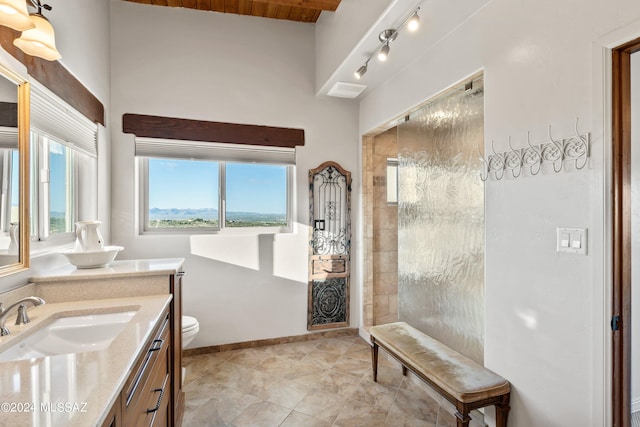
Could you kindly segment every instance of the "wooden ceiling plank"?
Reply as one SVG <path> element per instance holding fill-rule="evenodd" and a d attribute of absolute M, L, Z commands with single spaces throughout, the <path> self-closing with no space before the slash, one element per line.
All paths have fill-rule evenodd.
<path fill-rule="evenodd" d="M 197 0 L 182 0 L 180 1 L 181 5 L 180 6 L 182 7 L 194 9 L 198 9 Z"/>
<path fill-rule="evenodd" d="M 211 0 L 197 0 L 197 9 L 202 10 L 211 10 Z"/>
<path fill-rule="evenodd" d="M 171 7 L 189 7 L 187 6 L 183 6 L 183 1 L 181 0 L 168 0 L 167 3 L 168 3 L 167 5 Z M 195 0 L 193 3 L 195 4 Z"/>
<path fill-rule="evenodd" d="M 225 6 L 224 11 L 226 13 L 238 14 L 239 4 L 239 0 L 225 0 L 224 2 Z"/>
<path fill-rule="evenodd" d="M 266 8 L 266 4 L 263 2 L 256 1 L 254 0 L 253 2 L 251 14 L 254 16 L 262 17 L 265 16 Z"/>
<path fill-rule="evenodd" d="M 291 8 L 290 6 L 283 6 L 279 5 L 277 11 L 276 18 L 279 19 L 289 19 L 289 16 Z"/>
<path fill-rule="evenodd" d="M 253 1 L 251 0 L 239 0 L 238 7 L 238 13 L 242 15 L 251 15 Z"/>
<path fill-rule="evenodd" d="M 168 4 L 167 0 L 152 0 L 152 4 L 162 6 L 168 6 Z"/>
<path fill-rule="evenodd" d="M 223 0 L 211 0 L 211 5 L 209 10 L 215 11 L 218 12 L 224 12 L 225 10 L 225 1 Z"/>
<path fill-rule="evenodd" d="M 317 22 L 318 19 L 322 11 L 320 10 L 315 10 L 315 12 L 311 22 Z"/>
<path fill-rule="evenodd" d="M 268 3 L 266 7 L 266 12 L 265 10 L 264 16 L 268 18 L 277 18 L 277 15 L 279 7 L 278 5 L 272 3 Z"/>
<path fill-rule="evenodd" d="M 279 5 L 312 9 L 335 11 L 340 3 L 340 0 L 268 0 L 269 3 L 273 3 Z"/>
<path fill-rule="evenodd" d="M 288 18 L 289 20 L 298 21 L 299 21 L 302 15 L 302 9 L 298 7 L 291 7 L 291 9 Z"/>

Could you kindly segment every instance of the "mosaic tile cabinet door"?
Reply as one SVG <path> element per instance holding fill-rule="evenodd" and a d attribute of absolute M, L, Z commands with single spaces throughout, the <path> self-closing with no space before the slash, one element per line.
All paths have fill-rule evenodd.
<path fill-rule="evenodd" d="M 350 226 L 351 173 L 345 170 L 335 162 L 325 162 L 318 167 L 309 171 L 310 209 L 309 279 L 308 290 L 308 330 L 312 330 L 347 327 L 349 323 L 350 245 L 351 241 Z"/>

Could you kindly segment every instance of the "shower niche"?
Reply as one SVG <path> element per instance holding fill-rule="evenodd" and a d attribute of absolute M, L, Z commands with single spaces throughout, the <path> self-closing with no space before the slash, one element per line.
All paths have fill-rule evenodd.
<path fill-rule="evenodd" d="M 308 298 L 308 330 L 313 330 L 346 327 L 349 323 L 350 235 L 350 218 L 351 174 L 335 162 L 326 162 L 309 171 L 310 229 Z"/>

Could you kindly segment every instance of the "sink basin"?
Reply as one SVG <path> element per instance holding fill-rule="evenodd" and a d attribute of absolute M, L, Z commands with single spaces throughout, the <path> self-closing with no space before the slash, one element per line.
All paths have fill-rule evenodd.
<path fill-rule="evenodd" d="M 105 350 L 120 333 L 135 314 L 135 311 L 122 311 L 124 312 L 109 313 L 58 318 L 18 342 L 4 351 L 0 353 L 0 362 L 29 359 L 55 355 Z"/>

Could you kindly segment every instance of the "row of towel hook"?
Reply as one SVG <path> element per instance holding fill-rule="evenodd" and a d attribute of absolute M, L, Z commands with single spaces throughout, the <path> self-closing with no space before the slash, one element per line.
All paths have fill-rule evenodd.
<path fill-rule="evenodd" d="M 483 166 L 480 178 L 485 182 L 491 174 L 496 180 L 500 180 L 509 172 L 513 178 L 518 178 L 522 173 L 523 169 L 528 170 L 530 175 L 537 175 L 541 171 L 543 164 L 551 164 L 555 173 L 560 173 L 568 162 L 572 162 L 577 170 L 583 169 L 587 165 L 589 157 L 589 151 L 590 133 L 580 134 L 578 127 L 578 119 L 576 119 L 575 128 L 575 135 L 558 140 L 551 137 L 551 126 L 548 127 L 549 141 L 535 145 L 531 144 L 529 131 L 527 134 L 527 147 L 514 149 L 511 143 L 511 137 L 509 137 L 508 145 L 510 150 L 499 153 L 495 151 L 493 140 L 491 144 L 492 153 L 485 160 L 484 156 L 480 156 Z"/>

